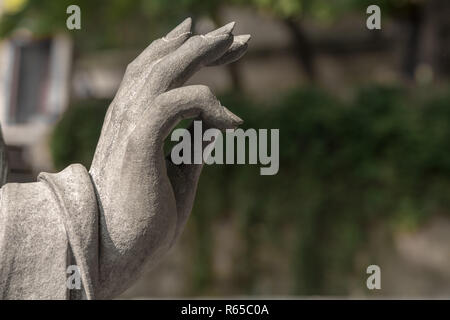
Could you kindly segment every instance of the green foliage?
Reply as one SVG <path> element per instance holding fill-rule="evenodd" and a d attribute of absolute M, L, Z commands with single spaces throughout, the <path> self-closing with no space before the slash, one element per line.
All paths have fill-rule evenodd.
<path fill-rule="evenodd" d="M 62 118 L 56 126 L 51 137 L 50 146 L 52 155 L 56 169 L 60 170 L 72 163 L 80 163 L 89 168 L 94 154 L 95 148 L 101 132 L 101 128 L 108 105 L 108 101 L 102 100 L 94 100 L 90 101 L 84 101 L 83 103 L 73 105 L 67 110 Z"/>
<path fill-rule="evenodd" d="M 280 128 L 280 172 L 275 176 L 260 176 L 258 166 L 227 166 L 206 168 L 202 176 L 192 219 L 196 225 L 201 218 L 206 231 L 210 225 L 203 220 L 220 208 L 224 215 L 236 215 L 241 224 L 241 234 L 244 238 L 245 254 L 235 263 L 241 289 L 249 294 L 255 293 L 261 265 L 256 253 L 273 248 L 289 259 L 294 280 L 292 294 L 346 294 L 349 277 L 354 267 L 354 254 L 366 244 L 368 231 L 373 225 L 383 225 L 393 231 L 415 228 L 429 216 L 448 208 L 448 196 L 450 189 L 450 155 L 446 146 L 450 139 L 448 126 L 450 95 L 444 94 L 422 100 L 401 88 L 368 87 L 360 89 L 351 103 L 344 103 L 322 91 L 314 88 L 294 91 L 283 98 L 264 107 L 238 97 L 222 97 L 221 101 L 246 120 L 245 128 Z M 216 203 L 215 207 L 203 207 L 203 199 L 208 199 L 208 203 Z M 286 239 L 285 233 L 292 233 L 294 237 Z"/>
<path fill-rule="evenodd" d="M 158 36 L 162 35 L 188 16 L 196 17 L 206 16 L 217 22 L 218 13 L 220 8 L 227 5 L 233 5 L 244 6 L 268 12 L 282 19 L 309 17 L 322 21 L 331 21 L 351 11 L 361 11 L 365 13 L 365 9 L 374 2 L 367 0 L 338 0 L 334 1 L 324 0 L 210 0 L 206 1 L 196 0 L 179 0 L 175 1 L 161 0 L 99 0 L 95 1 L 85 0 L 24 0 L 24 5 L 14 12 L 4 13 L 0 20 L 0 37 L 8 36 L 16 28 L 25 28 L 39 36 L 45 36 L 59 32 L 66 32 L 74 38 L 78 49 L 83 50 L 93 50 L 114 47 L 142 47 Z M 421 6 L 425 1 L 399 0 L 381 0 L 376 3 L 382 8 L 383 14 L 393 14 L 398 15 L 408 11 L 411 6 Z M 66 21 L 69 16 L 66 12 L 67 7 L 74 4 L 81 8 L 81 16 L 82 26 L 81 30 L 73 30 L 69 32 L 66 27 Z"/>
<path fill-rule="evenodd" d="M 375 225 L 387 227 L 391 232 L 418 227 L 427 217 L 438 212 L 448 212 L 450 188 L 450 126 L 450 93 L 423 94 L 400 88 L 374 87 L 360 88 L 351 102 L 344 102 L 317 88 L 295 90 L 278 100 L 262 105 L 239 95 L 225 95 L 220 101 L 245 120 L 244 128 L 280 128 L 280 172 L 274 176 L 259 176 L 259 165 L 216 165 L 206 166 L 200 180 L 197 198 L 189 224 L 194 232 L 194 253 L 193 294 L 211 294 L 215 279 L 212 264 L 212 223 L 231 219 L 238 222 L 240 243 L 236 250 L 243 253 L 233 264 L 235 294 L 271 293 L 258 291 L 258 282 L 261 277 L 277 277 L 280 269 L 262 262 L 258 252 L 274 252 L 283 259 L 282 264 L 289 264 L 292 281 L 292 294 L 345 294 L 354 265 L 354 254 L 366 244 L 368 231 Z M 89 107 L 70 109 L 56 129 L 52 146 L 56 164 L 62 167 L 77 160 L 87 164 L 93 150 L 103 117 L 92 115 L 101 109 L 88 113 Z"/>
<path fill-rule="evenodd" d="M 330 1 L 324 0 L 252 0 L 248 1 L 244 0 L 234 0 L 233 3 L 243 5 L 251 6 L 271 13 L 282 18 L 298 18 L 307 16 L 322 20 L 329 20 L 335 17 L 345 11 L 353 8 L 353 1 L 351 0 Z"/>
<path fill-rule="evenodd" d="M 82 51 L 87 51 L 115 47 L 145 47 L 153 39 L 162 35 L 184 19 L 193 11 L 200 12 L 199 2 L 188 0 L 182 0 L 175 5 L 172 1 L 160 0 L 99 0 L 95 1 L 85 0 L 26 0 L 24 7 L 16 12 L 2 14 L 0 21 L 0 37 L 4 37 L 10 34 L 14 29 L 21 28 L 27 29 L 37 36 L 46 36 L 60 32 L 64 32 L 73 37 L 77 48 Z M 69 16 L 66 12 L 67 7 L 71 5 L 79 5 L 81 12 L 81 30 L 67 30 L 66 21 Z"/>
<path fill-rule="evenodd" d="M 336 0 L 332 1 L 326 0 L 229 0 L 222 2 L 250 6 L 268 12 L 283 19 L 286 18 L 292 18 L 296 19 L 300 18 L 307 17 L 326 22 L 334 20 L 350 12 L 358 11 L 365 15 L 367 7 L 373 4 L 379 5 L 384 14 L 391 15 L 393 14 L 398 15 L 413 5 L 419 6 L 426 1 L 400 0 L 380 0 L 375 2 L 371 0 Z"/>

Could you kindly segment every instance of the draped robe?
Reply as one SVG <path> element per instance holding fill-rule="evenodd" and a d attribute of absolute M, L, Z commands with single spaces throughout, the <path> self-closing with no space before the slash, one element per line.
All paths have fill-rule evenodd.
<path fill-rule="evenodd" d="M 89 174 L 85 167 L 79 164 L 74 164 L 57 174 L 41 173 L 38 177 L 38 182 L 30 183 L 9 183 L 0 188 L 0 299 L 95 299 L 98 288 L 98 273 L 99 238 L 98 207 L 93 185 Z M 81 279 L 81 289 L 68 289 L 68 266 L 77 266 Z"/>

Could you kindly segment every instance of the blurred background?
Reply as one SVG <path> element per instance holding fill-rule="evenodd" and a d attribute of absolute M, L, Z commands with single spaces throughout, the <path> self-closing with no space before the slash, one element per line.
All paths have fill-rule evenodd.
<path fill-rule="evenodd" d="M 40 171 L 55 172 L 74 162 L 90 165 L 106 110 L 118 87 L 127 64 L 154 39 L 162 36 L 189 15 L 194 19 L 196 33 L 203 33 L 231 21 L 237 21 L 235 33 L 252 34 L 248 53 L 240 62 L 227 66 L 203 69 L 188 83 L 209 85 L 224 104 L 245 120 L 244 128 L 280 128 L 280 172 L 274 176 L 261 176 L 256 165 L 205 166 L 192 214 L 182 238 L 156 268 L 147 270 L 136 284 L 120 298 L 185 297 L 192 296 L 233 297 L 240 296 L 277 297 L 299 296 L 380 297 L 450 297 L 450 1 L 446 0 L 313 0 L 101 0 L 95 1 L 39 0 L 0 0 L 0 120 L 8 150 L 11 182 L 33 182 Z M 381 6 L 381 30 L 368 30 L 366 9 L 371 3 Z M 381 290 L 368 290 L 366 269 L 371 263 L 381 267 Z M 66 7 L 76 3 L 81 9 L 81 30 L 68 30 Z"/>

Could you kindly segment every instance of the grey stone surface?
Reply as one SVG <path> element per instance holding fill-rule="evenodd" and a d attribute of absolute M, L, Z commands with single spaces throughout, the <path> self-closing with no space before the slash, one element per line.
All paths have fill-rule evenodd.
<path fill-rule="evenodd" d="M 2 131 L 0 125 L 0 187 L 4 185 L 6 183 L 8 175 L 8 168 L 7 151 L 6 146 L 4 142 Z"/>
<path fill-rule="evenodd" d="M 178 238 L 190 214 L 202 165 L 174 165 L 163 155 L 163 141 L 182 118 L 200 118 L 207 127 L 223 129 L 236 127 L 243 121 L 219 103 L 208 87 L 201 85 L 181 87 L 187 79 L 204 66 L 230 63 L 240 58 L 246 52 L 249 36 L 232 36 L 234 22 L 204 35 L 191 36 L 191 19 L 188 18 L 164 37 L 153 42 L 128 66 L 119 90 L 108 110 L 90 171 L 77 163 L 56 174 L 41 173 L 37 183 L 19 184 L 7 184 L 0 190 L 0 297 L 6 299 L 107 299 L 116 297 L 136 280 L 145 266 L 156 263 Z M 66 269 L 72 264 L 79 267 L 83 287 L 79 290 L 68 290 Z"/>

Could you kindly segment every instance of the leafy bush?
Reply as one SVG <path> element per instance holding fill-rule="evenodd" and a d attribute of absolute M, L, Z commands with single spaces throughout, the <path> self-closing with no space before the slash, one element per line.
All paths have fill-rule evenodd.
<path fill-rule="evenodd" d="M 50 142 L 51 151 L 55 168 L 60 170 L 72 163 L 80 163 L 89 168 L 91 163 L 101 130 L 103 122 L 109 102 L 104 100 L 90 100 L 70 106 L 54 129 Z"/>

